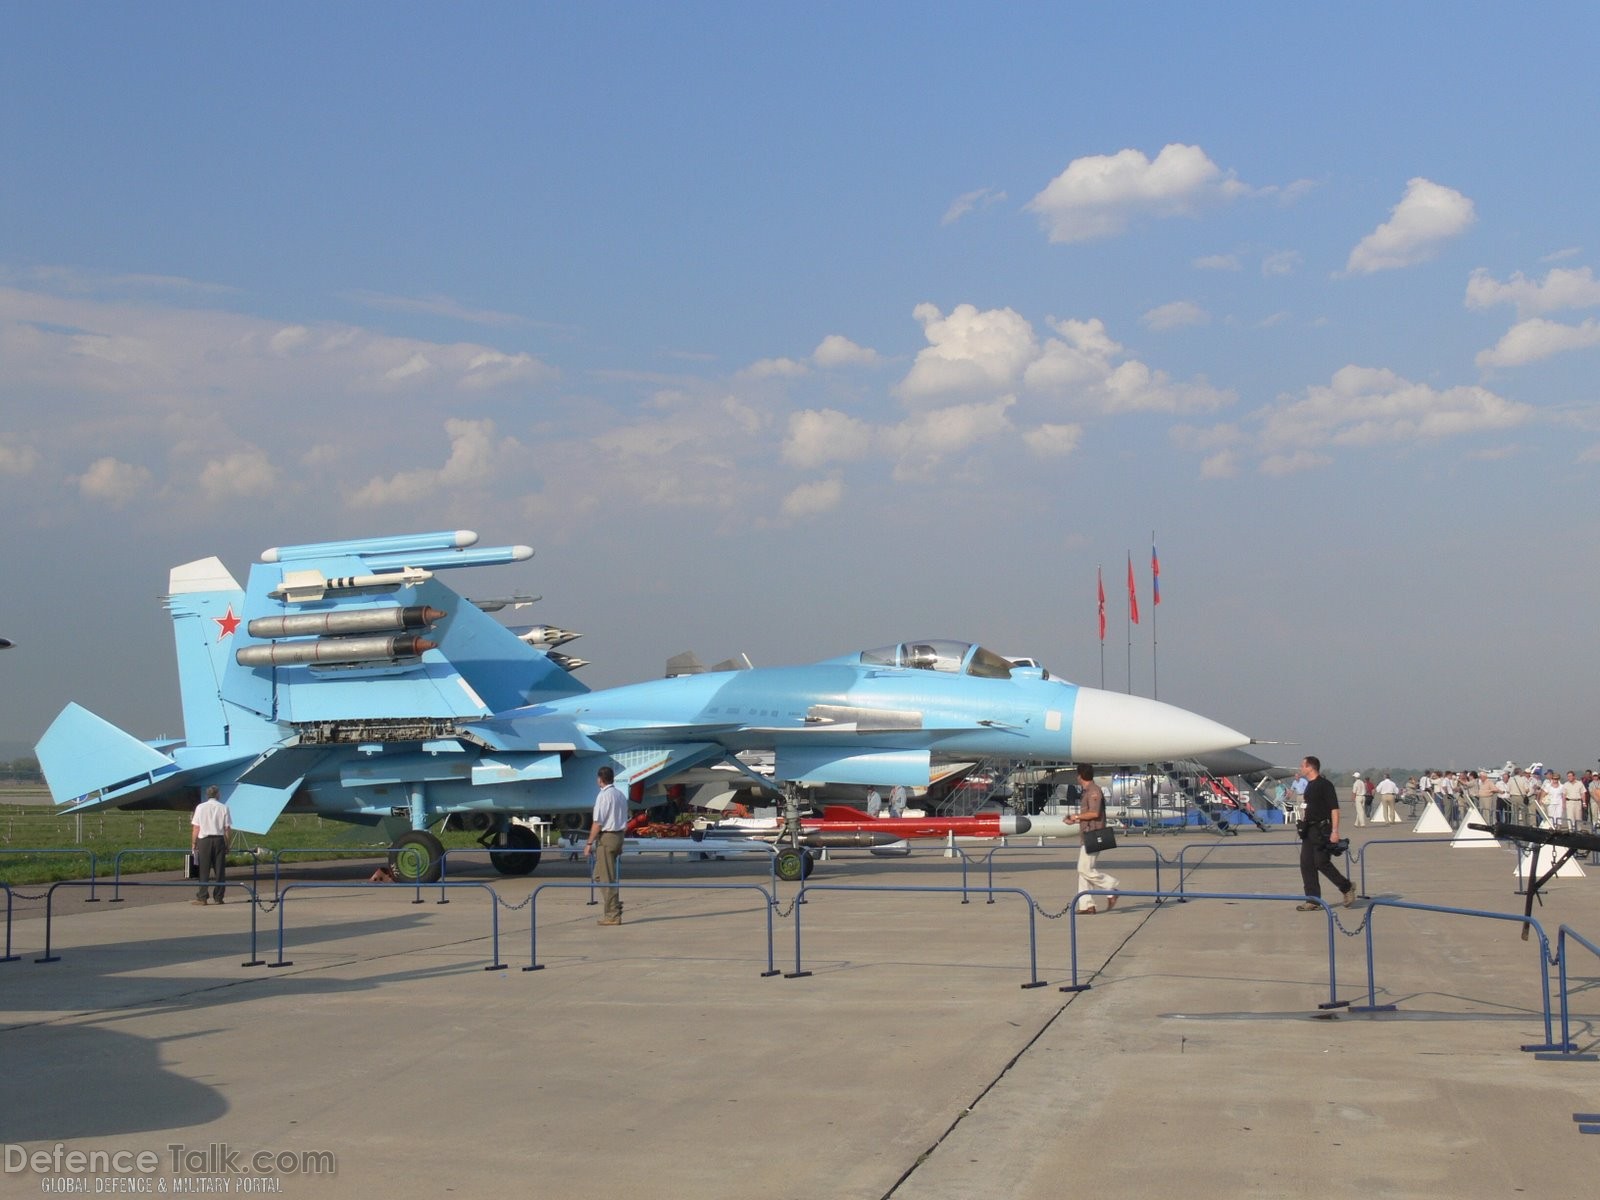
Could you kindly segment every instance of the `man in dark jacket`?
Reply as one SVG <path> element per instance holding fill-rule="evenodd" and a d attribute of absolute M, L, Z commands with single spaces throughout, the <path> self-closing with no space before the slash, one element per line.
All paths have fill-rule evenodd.
<path fill-rule="evenodd" d="M 1321 775 L 1319 757 L 1307 756 L 1303 761 L 1300 774 L 1307 779 L 1302 817 L 1300 866 L 1305 892 L 1309 900 L 1296 906 L 1301 911 L 1315 911 L 1322 906 L 1312 901 L 1321 897 L 1319 874 L 1324 875 L 1340 889 L 1345 907 L 1353 906 L 1355 895 L 1353 884 L 1332 864 L 1331 845 L 1340 839 L 1340 810 L 1336 791 L 1332 783 Z"/>

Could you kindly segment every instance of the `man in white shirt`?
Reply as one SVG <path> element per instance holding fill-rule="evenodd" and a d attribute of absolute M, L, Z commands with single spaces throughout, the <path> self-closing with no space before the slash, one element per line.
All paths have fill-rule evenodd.
<path fill-rule="evenodd" d="M 1386 773 L 1383 779 L 1377 784 L 1376 793 L 1379 806 L 1378 814 L 1373 820 L 1380 820 L 1384 823 L 1396 823 L 1398 819 L 1395 806 L 1399 788 L 1390 774 Z"/>
<path fill-rule="evenodd" d="M 597 778 L 600 788 L 593 807 L 592 824 L 584 852 L 595 857 L 595 878 L 602 885 L 601 892 L 604 903 L 604 914 L 596 923 L 602 926 L 613 926 L 622 924 L 622 904 L 617 886 L 617 862 L 623 850 L 624 832 L 628 819 L 628 803 L 625 794 L 614 785 L 614 770 L 608 766 L 599 768 Z"/>
<path fill-rule="evenodd" d="M 197 877 L 200 883 L 194 904 L 203 906 L 208 903 L 206 883 L 214 874 L 216 882 L 211 895 L 217 905 L 225 902 L 225 878 L 226 858 L 231 832 L 231 812 L 220 800 L 217 787 L 211 786 L 205 790 L 205 798 L 196 807 L 192 817 L 191 854 L 196 864 Z"/>
<path fill-rule="evenodd" d="M 1355 826 L 1365 826 L 1367 822 L 1367 803 L 1368 785 L 1359 772 L 1355 772 L 1353 776 L 1352 793 L 1352 801 L 1355 813 Z"/>

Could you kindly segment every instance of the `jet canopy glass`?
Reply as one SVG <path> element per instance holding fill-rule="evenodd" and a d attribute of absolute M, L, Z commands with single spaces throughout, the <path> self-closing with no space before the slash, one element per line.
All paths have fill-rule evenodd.
<path fill-rule="evenodd" d="M 862 652 L 860 658 L 863 665 L 899 667 L 966 675 L 984 678 L 1011 678 L 1011 663 L 1007 659 L 977 644 L 950 640 L 923 640 L 905 642 Z"/>

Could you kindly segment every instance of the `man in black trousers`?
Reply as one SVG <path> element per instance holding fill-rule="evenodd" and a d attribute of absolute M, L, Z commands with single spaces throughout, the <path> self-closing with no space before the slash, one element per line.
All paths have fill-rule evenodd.
<path fill-rule="evenodd" d="M 1355 897 L 1353 885 L 1332 863 L 1331 844 L 1340 838 L 1340 813 L 1337 795 L 1334 785 L 1320 774 L 1320 759 L 1314 756 L 1305 756 L 1299 773 L 1308 780 L 1303 799 L 1300 866 L 1307 901 L 1296 906 L 1299 911 L 1313 911 L 1323 907 L 1312 900 L 1321 898 L 1319 873 L 1326 876 L 1341 891 L 1344 907 L 1352 907 Z"/>

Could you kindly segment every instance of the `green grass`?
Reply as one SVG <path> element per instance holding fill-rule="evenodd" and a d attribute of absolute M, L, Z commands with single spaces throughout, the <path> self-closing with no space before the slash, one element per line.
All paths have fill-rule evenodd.
<path fill-rule="evenodd" d="M 110 879 L 120 851 L 122 875 L 181 871 L 190 842 L 189 812 L 100 810 L 77 817 L 61 815 L 51 803 L 0 803 L 0 881 L 13 886 L 89 877 L 92 850 L 97 878 Z M 326 820 L 314 815 L 297 814 L 281 817 L 265 836 L 235 831 L 232 841 L 233 850 L 368 849 L 375 856 L 387 850 L 388 842 L 379 829 Z M 446 847 L 475 845 L 474 834 L 452 833 L 441 836 Z M 230 854 L 229 865 L 249 863 L 249 854 Z M 23 799 L 25 793 L 0 791 L 0 799 Z M 294 855 L 286 861 L 313 861 L 316 854 Z"/>

